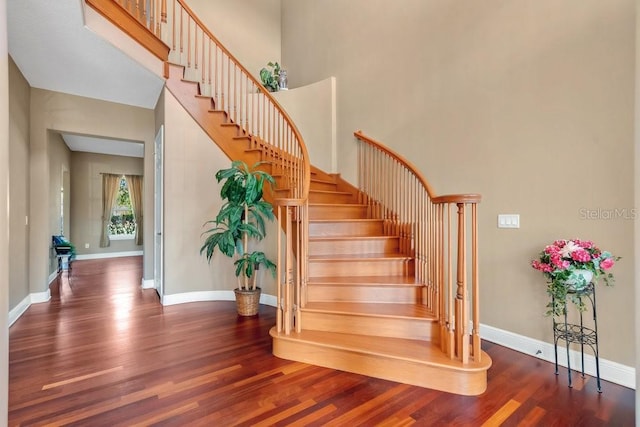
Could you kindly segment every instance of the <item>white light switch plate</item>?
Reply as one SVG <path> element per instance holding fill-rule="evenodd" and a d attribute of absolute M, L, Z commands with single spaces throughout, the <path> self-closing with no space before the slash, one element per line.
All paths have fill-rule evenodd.
<path fill-rule="evenodd" d="M 520 228 L 520 219 L 519 214 L 498 214 L 498 228 Z"/>

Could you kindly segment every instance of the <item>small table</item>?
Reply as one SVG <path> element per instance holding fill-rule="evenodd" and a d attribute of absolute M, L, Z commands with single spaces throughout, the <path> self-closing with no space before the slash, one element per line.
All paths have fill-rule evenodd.
<path fill-rule="evenodd" d="M 564 302 L 564 320 L 558 323 L 553 316 L 554 347 L 555 357 L 555 374 L 558 375 L 558 341 L 564 339 L 565 343 L 567 356 L 568 382 L 569 387 L 572 387 L 572 379 L 569 347 L 571 343 L 576 343 L 580 344 L 581 358 L 581 373 L 583 378 L 585 377 L 584 368 L 584 349 L 585 345 L 589 346 L 594 354 L 595 358 L 596 366 L 597 392 L 602 393 L 600 378 L 597 323 L 596 302 L 596 298 L 595 287 L 593 283 L 589 283 L 584 289 L 572 291 L 568 291 L 569 295 L 577 295 L 581 297 L 586 297 L 590 302 L 593 315 L 593 328 L 584 327 L 583 316 L 583 311 L 579 311 L 580 319 L 580 324 L 570 324 L 567 320 L 567 301 Z"/>
<path fill-rule="evenodd" d="M 70 258 L 72 254 L 71 253 L 71 246 L 59 245 L 54 246 L 58 263 L 58 272 L 69 270 L 71 270 L 71 262 Z"/>

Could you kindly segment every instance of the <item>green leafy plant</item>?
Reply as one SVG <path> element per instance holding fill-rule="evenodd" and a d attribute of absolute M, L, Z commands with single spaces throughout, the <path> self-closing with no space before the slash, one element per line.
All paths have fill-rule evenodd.
<path fill-rule="evenodd" d="M 234 264 L 236 268 L 235 273 L 238 278 L 238 287 L 243 290 L 256 289 L 255 273 L 261 264 L 273 273 L 275 278 L 276 265 L 261 251 L 249 251 L 249 240 L 262 240 L 265 236 L 265 226 L 266 220 L 272 221 L 274 217 L 272 205 L 263 199 L 263 193 L 266 185 L 270 190 L 275 182 L 272 176 L 258 168 L 262 162 L 257 163 L 251 167 L 241 161 L 233 161 L 230 168 L 220 170 L 215 175 L 218 183 L 223 183 L 220 193 L 224 203 L 214 220 L 206 221 L 213 226 L 202 234 L 207 236 L 200 250 L 210 262 L 216 249 L 228 257 L 236 257 Z"/>
<path fill-rule="evenodd" d="M 278 82 L 281 68 L 278 62 L 268 62 L 267 67 L 260 69 L 260 76 L 263 86 L 271 92 L 277 92 L 279 87 Z"/>

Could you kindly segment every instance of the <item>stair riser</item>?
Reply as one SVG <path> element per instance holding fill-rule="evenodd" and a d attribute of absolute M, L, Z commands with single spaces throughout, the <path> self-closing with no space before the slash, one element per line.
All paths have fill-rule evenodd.
<path fill-rule="evenodd" d="M 312 190 L 325 191 L 336 191 L 337 189 L 337 184 L 328 182 L 320 181 L 311 181 L 310 185 L 310 189 Z"/>
<path fill-rule="evenodd" d="M 355 285 L 331 285 L 309 284 L 307 287 L 307 298 L 308 302 L 343 302 L 366 303 L 405 303 L 416 304 L 421 301 L 421 288 L 413 286 L 397 286 Z"/>
<path fill-rule="evenodd" d="M 309 224 L 309 237 L 323 236 L 327 237 L 332 236 L 336 237 L 349 236 L 368 236 L 383 235 L 383 228 L 382 221 L 358 221 L 336 222 L 315 222 L 311 221 Z"/>
<path fill-rule="evenodd" d="M 336 333 L 344 333 L 383 337 L 402 338 L 436 342 L 439 342 L 439 332 L 437 322 L 427 319 L 414 319 L 366 316 L 348 314 L 309 312 L 302 309 L 301 323 L 305 330 L 313 330 Z"/>
<path fill-rule="evenodd" d="M 383 260 L 377 259 L 375 260 L 361 260 L 351 261 L 335 260 L 330 262 L 309 260 L 308 272 L 310 277 L 352 276 L 378 276 L 401 275 L 414 275 L 414 265 L 413 260 Z"/>
<path fill-rule="evenodd" d="M 357 254 L 380 254 L 385 253 L 387 254 L 398 253 L 399 249 L 399 238 L 392 238 L 381 237 L 373 239 L 351 239 L 329 240 L 310 240 L 309 245 L 309 253 L 312 255 L 325 255 L 338 254 L 342 255 Z"/>
<path fill-rule="evenodd" d="M 350 194 L 329 192 L 328 193 L 320 192 L 321 193 L 313 192 L 309 192 L 309 202 L 312 203 L 355 203 L 354 197 Z"/>
<path fill-rule="evenodd" d="M 458 370 L 436 365 L 366 353 L 338 348 L 334 348 L 307 342 L 296 341 L 278 337 L 273 335 L 273 354 L 281 358 L 374 377 L 388 380 L 462 395 L 473 396 L 481 394 L 487 389 L 487 375 L 485 370 Z"/>
<path fill-rule="evenodd" d="M 367 218 L 367 207 L 359 205 L 330 205 L 326 206 L 310 205 L 309 208 L 309 219 L 362 219 Z"/>

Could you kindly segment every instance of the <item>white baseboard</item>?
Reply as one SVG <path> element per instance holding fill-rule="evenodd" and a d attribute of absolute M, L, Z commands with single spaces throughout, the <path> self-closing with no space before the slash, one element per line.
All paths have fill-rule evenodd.
<path fill-rule="evenodd" d="M 143 251 L 129 251 L 125 252 L 113 252 L 103 253 L 87 254 L 77 255 L 75 260 L 82 260 L 101 259 L 122 257 L 139 256 L 143 255 Z"/>
<path fill-rule="evenodd" d="M 9 311 L 8 318 L 8 324 L 9 328 L 31 305 L 31 299 L 29 294 L 15 307 Z"/>
<path fill-rule="evenodd" d="M 31 304 L 48 302 L 51 298 L 51 293 L 50 289 L 47 288 L 47 290 L 43 292 L 33 293 L 30 294 L 30 300 Z"/>
<path fill-rule="evenodd" d="M 47 291 L 36 293 L 32 293 L 28 295 L 15 307 L 9 311 L 8 316 L 8 325 L 9 327 L 18 320 L 31 305 L 31 304 L 48 302 L 51 298 L 51 293 L 49 289 L 45 290 Z"/>
<path fill-rule="evenodd" d="M 155 283 L 154 279 L 145 279 L 143 278 L 141 282 L 141 285 L 142 289 L 155 289 Z"/>
<path fill-rule="evenodd" d="M 194 302 L 211 301 L 235 301 L 235 295 L 233 291 L 202 291 L 198 292 L 191 292 L 167 295 L 162 296 L 162 305 L 171 305 Z M 274 296 L 266 294 L 261 294 L 260 301 L 261 304 L 267 305 L 275 307 L 278 299 Z"/>
<path fill-rule="evenodd" d="M 483 339 L 538 358 L 555 364 L 554 348 L 553 344 L 531 338 L 489 326 L 480 324 L 480 334 Z M 599 357 L 601 379 L 609 381 L 636 390 L 636 372 L 635 368 L 604 359 Z M 584 356 L 585 364 L 584 369 L 585 373 L 594 377 L 596 376 L 596 367 L 595 358 L 590 352 L 590 347 L 586 345 L 587 349 Z M 572 370 L 580 371 L 581 366 L 581 352 L 571 349 L 569 354 Z M 558 364 L 567 368 L 567 355 L 565 346 L 558 346 Z"/>
<path fill-rule="evenodd" d="M 48 285 L 52 285 L 50 284 L 57 278 L 59 273 L 57 271 L 50 274 L 48 280 Z"/>

